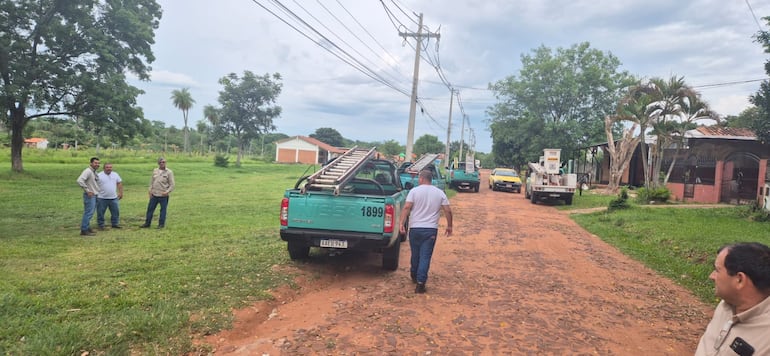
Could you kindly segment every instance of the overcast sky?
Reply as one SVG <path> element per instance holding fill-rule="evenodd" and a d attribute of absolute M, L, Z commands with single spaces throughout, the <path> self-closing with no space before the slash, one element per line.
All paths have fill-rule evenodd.
<path fill-rule="evenodd" d="M 770 0 L 476 0 L 280 0 L 158 0 L 164 11 L 154 46 L 155 59 L 151 82 L 133 82 L 147 93 L 138 98 L 147 119 L 183 128 L 182 113 L 172 105 L 170 96 L 173 89 L 188 88 L 196 102 L 190 112 L 189 125 L 194 130 L 205 105 L 218 105 L 218 79 L 232 72 L 241 75 L 246 69 L 258 74 L 281 73 L 283 89 L 277 101 L 284 113 L 274 121 L 277 131 L 289 135 L 308 135 L 321 127 L 333 127 L 346 138 L 368 141 L 394 140 L 406 144 L 416 40 L 399 37 L 399 32 L 416 32 L 418 13 L 424 14 L 424 27 L 441 37 L 427 42 L 425 59 L 420 64 L 418 96 L 423 106 L 416 111 L 415 139 L 428 133 L 446 142 L 451 93 L 437 73 L 436 64 L 448 81 L 460 91 L 460 105 L 454 101 L 451 128 L 451 141 L 460 140 L 462 110 L 466 114 L 475 138 L 477 151 L 490 152 L 492 145 L 485 110 L 496 101 L 487 86 L 521 70 L 521 56 L 542 45 L 554 49 L 589 41 L 591 47 L 615 55 L 622 63 L 621 69 L 640 77 L 684 76 L 686 82 L 700 90 L 704 99 L 721 115 L 736 115 L 748 106 L 747 97 L 757 91 L 761 80 L 766 78 L 764 63 L 770 57 L 752 38 L 761 29 L 768 29 L 762 17 L 770 15 Z M 465 143 L 471 139 L 466 124 Z"/>

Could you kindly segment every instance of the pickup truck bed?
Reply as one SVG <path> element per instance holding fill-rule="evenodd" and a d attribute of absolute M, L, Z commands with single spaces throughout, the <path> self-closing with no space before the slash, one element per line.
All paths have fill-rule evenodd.
<path fill-rule="evenodd" d="M 296 260 L 309 258 L 311 247 L 315 248 L 383 252 L 383 268 L 390 270 L 397 269 L 401 242 L 405 240 L 405 236 L 399 234 L 397 223 L 406 198 L 407 191 L 402 189 L 395 173 L 395 169 L 389 161 L 372 160 L 351 180 L 337 191 L 325 189 L 300 189 L 304 179 L 299 180 L 295 188 L 286 190 L 281 205 L 281 215 L 280 238 L 287 242 L 287 248 L 291 259 Z"/>

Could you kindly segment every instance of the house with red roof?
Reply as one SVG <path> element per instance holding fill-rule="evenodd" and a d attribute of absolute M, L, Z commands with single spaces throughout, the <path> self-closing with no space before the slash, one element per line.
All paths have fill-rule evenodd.
<path fill-rule="evenodd" d="M 332 146 L 314 138 L 305 136 L 294 136 L 276 142 L 276 162 L 285 163 L 323 164 L 331 159 L 340 155 L 347 151 L 345 148 L 340 148 Z"/>
<path fill-rule="evenodd" d="M 26 147 L 31 148 L 46 149 L 48 145 L 49 141 L 47 139 L 43 138 L 29 138 L 24 140 L 24 143 Z"/>
<path fill-rule="evenodd" d="M 750 204 L 756 201 L 764 206 L 766 199 L 770 205 L 770 170 L 767 163 L 770 158 L 770 145 L 758 141 L 754 132 L 750 129 L 709 126 L 700 126 L 685 133 L 685 142 L 683 147 L 677 151 L 675 147 L 666 149 L 662 166 L 666 169 L 674 162 L 667 185 L 673 200 L 704 203 Z M 641 144 L 636 150 L 621 180 L 621 185 L 640 187 L 644 185 L 644 169 L 641 157 Z M 596 168 L 596 179 L 592 179 L 592 183 L 603 184 L 609 183 L 609 154 L 605 154 L 603 159 Z M 586 148 L 589 150 L 606 149 L 606 143 Z"/>

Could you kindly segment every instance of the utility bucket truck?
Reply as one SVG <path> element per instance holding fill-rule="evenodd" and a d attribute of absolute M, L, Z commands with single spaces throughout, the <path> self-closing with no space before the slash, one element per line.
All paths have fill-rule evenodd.
<path fill-rule="evenodd" d="M 567 174 L 563 173 L 561 168 L 560 153 L 561 149 L 544 149 L 544 154 L 537 163 L 531 162 L 528 164 L 529 170 L 526 182 L 525 197 L 531 200 L 532 204 L 536 204 L 538 200 L 562 200 L 567 205 L 572 205 L 573 196 L 577 186 L 577 175 L 573 173 Z"/>

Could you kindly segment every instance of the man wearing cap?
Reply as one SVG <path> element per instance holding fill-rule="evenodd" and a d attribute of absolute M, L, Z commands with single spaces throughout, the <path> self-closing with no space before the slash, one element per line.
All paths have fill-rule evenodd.
<path fill-rule="evenodd" d="M 158 168 L 154 168 L 149 187 L 149 201 L 147 209 L 145 223 L 140 227 L 145 228 L 150 227 L 156 207 L 160 204 L 161 208 L 158 225 L 158 229 L 164 228 L 166 220 L 166 211 L 169 200 L 169 195 L 175 188 L 174 176 L 172 171 L 166 167 L 166 159 L 161 156 L 158 160 Z"/>

